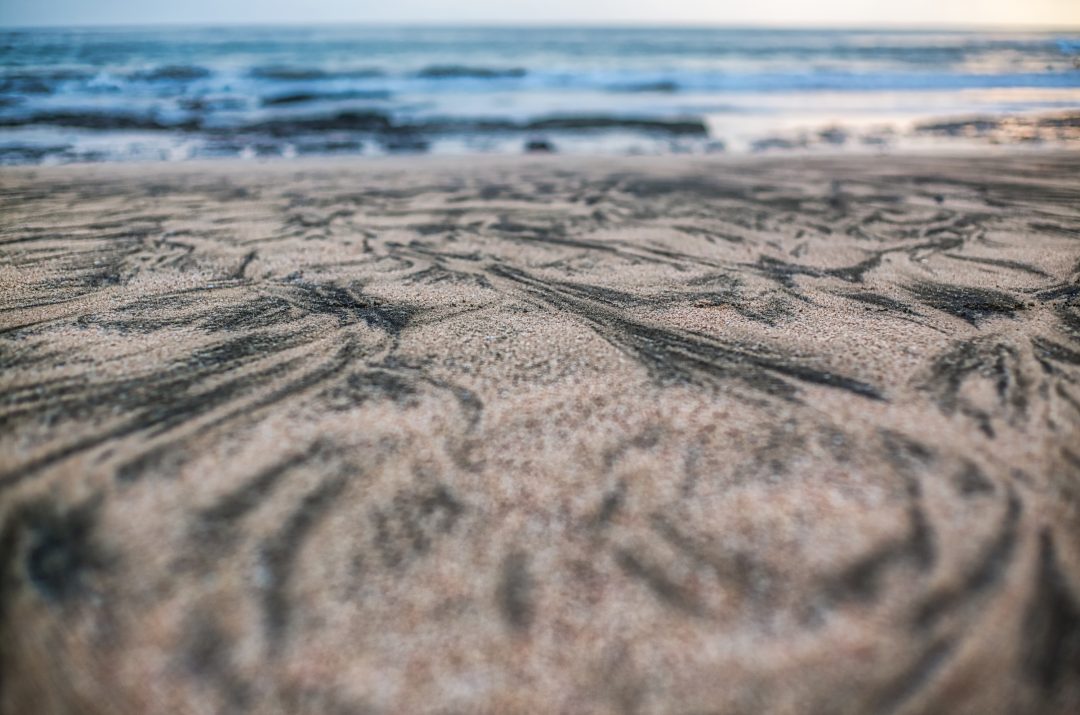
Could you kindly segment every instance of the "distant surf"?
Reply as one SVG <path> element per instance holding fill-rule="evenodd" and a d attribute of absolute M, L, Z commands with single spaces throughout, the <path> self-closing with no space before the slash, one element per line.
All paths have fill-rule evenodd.
<path fill-rule="evenodd" d="M 871 147 L 895 140 L 895 126 L 923 124 L 944 117 L 1001 116 L 1074 110 L 1080 106 L 1080 35 L 1030 32 L 939 32 L 697 29 L 311 27 L 307 28 L 27 30 L 0 32 L 0 162 L 13 163 L 225 156 L 416 152 L 507 152 L 540 146 L 567 152 L 641 152 L 743 150 L 807 145 L 806 139 L 832 130 L 824 144 L 834 147 L 852 137 Z"/>

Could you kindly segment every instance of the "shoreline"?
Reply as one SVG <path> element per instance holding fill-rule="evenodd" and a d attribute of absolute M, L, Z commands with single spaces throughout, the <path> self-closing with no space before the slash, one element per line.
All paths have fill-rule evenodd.
<path fill-rule="evenodd" d="M 1080 154 L 1080 145 L 1055 145 L 1023 142 L 1019 143 L 942 144 L 936 147 L 922 147 L 918 149 L 885 151 L 873 149 L 799 148 L 776 151 L 703 153 L 620 154 L 603 152 L 566 154 L 541 152 L 460 154 L 434 153 L 275 156 L 233 157 L 201 157 L 179 160 L 155 159 L 137 159 L 102 161 L 81 161 L 51 164 L 0 164 L 0 174 L 15 177 L 28 173 L 101 172 L 179 173 L 219 170 L 223 172 L 290 172 L 322 169 L 342 171 L 403 167 L 418 168 L 486 167 L 561 164 L 576 168 L 617 164 L 692 168 L 713 164 L 747 165 L 792 162 L 872 161 L 879 160 L 904 164 L 923 161 L 927 162 L 972 159 L 1048 158 Z"/>

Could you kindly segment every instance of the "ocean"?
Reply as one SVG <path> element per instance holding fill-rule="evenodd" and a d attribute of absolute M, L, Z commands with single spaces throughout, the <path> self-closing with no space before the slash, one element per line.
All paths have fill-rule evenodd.
<path fill-rule="evenodd" d="M 940 124 L 941 117 L 989 118 L 1080 109 L 1080 34 L 1064 32 L 824 30 L 665 28 L 316 27 L 49 29 L 0 31 L 0 163 L 57 163 L 73 161 L 408 153 L 518 153 L 529 150 L 586 153 L 747 152 L 819 147 L 882 149 L 907 140 L 971 134 L 971 124 Z M 918 132 L 936 120 L 943 131 Z"/>

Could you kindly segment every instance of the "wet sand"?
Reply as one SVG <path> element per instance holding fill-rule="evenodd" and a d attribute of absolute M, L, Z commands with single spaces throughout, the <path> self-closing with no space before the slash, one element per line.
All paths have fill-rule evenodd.
<path fill-rule="evenodd" d="M 0 712 L 507 713 L 1069 713 L 1080 703 L 1080 154 L 1002 152 L 987 156 L 712 159 L 430 158 L 269 164 L 101 165 L 0 171 Z"/>

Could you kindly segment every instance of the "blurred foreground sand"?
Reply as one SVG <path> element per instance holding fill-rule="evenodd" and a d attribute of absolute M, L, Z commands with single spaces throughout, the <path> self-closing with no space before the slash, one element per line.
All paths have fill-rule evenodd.
<path fill-rule="evenodd" d="M 3 170 L 0 179 L 0 712 L 655 713 L 1076 712 L 1080 690 L 1080 155 L 1004 153 L 994 157 L 706 159 L 402 159 L 347 163 L 123 165 Z"/>

